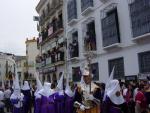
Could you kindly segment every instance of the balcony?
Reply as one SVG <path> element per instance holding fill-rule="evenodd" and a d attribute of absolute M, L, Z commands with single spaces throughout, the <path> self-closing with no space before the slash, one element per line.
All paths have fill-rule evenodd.
<path fill-rule="evenodd" d="M 45 33 L 44 31 L 42 37 L 42 42 L 40 44 L 42 45 L 49 41 L 49 40 L 53 38 L 57 38 L 59 34 L 60 34 L 64 31 L 63 24 L 61 21 L 58 21 L 57 24 L 57 26 L 56 26 L 48 27 L 50 28 L 46 29 Z M 55 29 L 53 28 L 55 27 Z M 50 32 L 51 32 L 51 33 L 50 34 Z"/>
<path fill-rule="evenodd" d="M 150 10 L 150 1 L 148 0 L 135 0 L 135 1 L 130 3 L 129 5 L 130 9 L 131 22 L 132 28 L 133 41 L 137 41 L 143 39 L 148 39 L 150 36 L 150 12 L 149 14 Z"/>
<path fill-rule="evenodd" d="M 103 3 L 105 3 L 109 1 L 110 0 L 99 0 Z"/>
<path fill-rule="evenodd" d="M 42 63 L 36 63 L 36 68 L 38 69 L 42 67 L 41 64 Z"/>
<path fill-rule="evenodd" d="M 47 9 L 45 16 L 46 15 L 43 21 L 44 21 L 44 22 L 49 20 L 51 16 L 55 13 L 55 9 L 54 8 L 50 8 L 49 12 Z"/>
<path fill-rule="evenodd" d="M 97 50 L 96 37 L 95 24 L 95 20 L 94 22 L 93 18 L 89 18 L 88 20 L 87 18 L 87 22 L 86 20 L 84 24 L 83 22 L 84 26 L 83 29 L 85 26 L 86 30 L 85 28 L 83 35 L 84 33 L 83 39 L 84 45 L 83 43 L 84 53 L 95 52 Z"/>
<path fill-rule="evenodd" d="M 112 48 L 121 47 L 120 44 L 120 40 L 119 25 L 117 13 L 117 9 L 113 9 L 113 10 L 109 12 L 105 18 L 103 18 L 101 22 L 102 22 L 102 29 L 103 41 L 103 45 L 104 49 L 108 49 Z"/>
<path fill-rule="evenodd" d="M 69 49 L 69 56 L 70 60 L 77 60 L 79 56 L 79 50 L 78 41 L 74 40 L 71 44 L 70 42 L 68 49 Z"/>
<path fill-rule="evenodd" d="M 69 27 L 70 26 L 71 26 L 77 23 L 78 21 L 78 19 L 74 19 L 76 18 L 72 19 L 68 22 Z"/>
<path fill-rule="evenodd" d="M 50 57 L 46 59 L 46 65 L 48 65 L 52 63 L 51 58 L 52 57 Z"/>
<path fill-rule="evenodd" d="M 94 9 L 94 4 L 93 0 L 81 0 L 81 7 L 82 15 L 85 15 L 93 11 Z"/>
<path fill-rule="evenodd" d="M 105 50 L 113 49 L 114 47 L 114 49 L 117 48 L 121 48 L 122 47 L 120 43 L 115 43 L 113 44 L 102 48 Z"/>

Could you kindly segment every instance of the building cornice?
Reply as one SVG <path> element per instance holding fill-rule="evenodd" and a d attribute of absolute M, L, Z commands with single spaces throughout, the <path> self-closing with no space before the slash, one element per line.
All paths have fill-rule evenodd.
<path fill-rule="evenodd" d="M 40 8 L 41 9 L 44 4 L 44 2 L 45 4 L 47 0 L 40 0 L 37 6 L 36 5 L 36 10 L 39 15 Z"/>
<path fill-rule="evenodd" d="M 29 39 L 27 38 L 25 42 L 26 44 L 29 43 L 33 42 L 37 42 L 37 40 L 34 36 L 33 39 Z"/>

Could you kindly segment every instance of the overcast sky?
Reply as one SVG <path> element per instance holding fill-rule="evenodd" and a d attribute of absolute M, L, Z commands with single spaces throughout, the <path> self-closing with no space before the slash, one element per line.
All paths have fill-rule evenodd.
<path fill-rule="evenodd" d="M 39 0 L 1 0 L 0 7 L 0 51 L 4 52 L 8 52 L 19 55 L 25 55 L 25 42 L 27 37 L 30 38 L 31 38 L 38 35 L 36 27 L 36 22 L 33 21 L 33 16 L 37 14 L 35 10 L 35 8 Z"/>

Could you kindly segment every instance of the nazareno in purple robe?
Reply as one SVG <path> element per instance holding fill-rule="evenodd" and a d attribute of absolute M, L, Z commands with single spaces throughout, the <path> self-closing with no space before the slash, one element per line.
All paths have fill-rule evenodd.
<path fill-rule="evenodd" d="M 73 97 L 71 97 L 66 94 L 65 95 L 65 113 L 73 113 L 73 105 L 74 101 Z"/>
<path fill-rule="evenodd" d="M 12 113 L 24 113 L 23 108 L 24 107 L 18 108 L 14 106 L 13 106 Z M 17 99 L 12 99 L 10 100 L 13 105 L 16 104 L 20 101 Z"/>
<path fill-rule="evenodd" d="M 34 109 L 34 113 L 40 113 L 40 110 L 41 98 L 37 98 L 36 100 L 35 98 Z"/>
<path fill-rule="evenodd" d="M 40 110 L 36 110 L 40 112 L 37 113 L 56 113 L 55 110 L 54 97 L 54 95 L 51 95 L 48 97 L 42 95 L 40 105 L 37 106 L 40 106 Z"/>
<path fill-rule="evenodd" d="M 23 105 L 25 109 L 24 108 L 24 113 L 28 113 L 31 108 L 31 94 L 30 90 L 22 90 L 22 92 L 24 95 L 25 103 L 24 101 Z"/>
<path fill-rule="evenodd" d="M 59 95 L 58 91 L 57 93 L 53 94 L 56 96 L 54 97 L 55 105 L 56 113 L 66 113 L 64 107 L 65 109 L 65 95 Z"/>
<path fill-rule="evenodd" d="M 109 99 L 108 95 L 103 103 L 102 108 L 102 112 L 107 113 L 128 113 L 127 110 L 127 106 L 124 104 L 126 103 L 124 103 L 120 105 L 115 105 L 115 104 L 111 102 L 110 97 Z"/>

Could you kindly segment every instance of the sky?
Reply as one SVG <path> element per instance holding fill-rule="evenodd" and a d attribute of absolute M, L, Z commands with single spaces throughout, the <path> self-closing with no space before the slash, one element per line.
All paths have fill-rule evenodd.
<path fill-rule="evenodd" d="M 0 7 L 0 52 L 5 52 L 12 53 L 16 55 L 25 55 L 26 48 L 25 44 L 26 38 L 32 39 L 30 38 L 34 37 L 37 37 L 38 35 L 37 28 L 37 22 L 33 21 L 33 16 L 37 15 L 35 8 L 39 1 L 40 0 L 1 0 Z"/>

